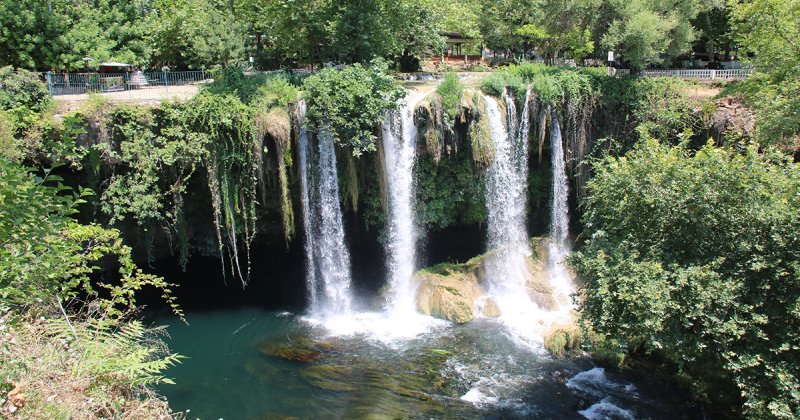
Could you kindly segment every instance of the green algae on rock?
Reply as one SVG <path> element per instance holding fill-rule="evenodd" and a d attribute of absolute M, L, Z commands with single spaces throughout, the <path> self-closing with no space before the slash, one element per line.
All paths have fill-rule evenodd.
<path fill-rule="evenodd" d="M 487 274 L 485 267 L 489 257 L 495 251 L 490 251 L 461 264 L 443 263 L 418 271 L 415 275 L 417 286 L 417 310 L 424 314 L 458 323 L 467 323 L 478 317 L 500 317 L 502 313 L 496 301 L 486 294 Z M 547 253 L 546 241 L 540 238 L 535 238 L 530 241 L 535 252 L 526 261 L 528 277 L 526 284 L 530 299 L 543 309 L 551 310 L 556 307 L 552 287 L 549 283 L 546 267 Z"/>

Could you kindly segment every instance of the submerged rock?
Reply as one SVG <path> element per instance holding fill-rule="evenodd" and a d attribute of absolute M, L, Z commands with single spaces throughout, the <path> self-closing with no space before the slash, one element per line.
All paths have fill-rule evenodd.
<path fill-rule="evenodd" d="M 357 388 L 353 383 L 352 375 L 353 371 L 352 366 L 320 365 L 315 366 L 311 366 L 303 370 L 300 374 L 311 384 L 319 388 L 337 392 L 347 392 L 356 390 Z"/>
<path fill-rule="evenodd" d="M 484 317 L 495 318 L 499 317 L 503 314 L 498 304 L 494 298 L 488 297 L 483 301 L 481 312 Z"/>
<path fill-rule="evenodd" d="M 287 342 L 278 343 L 270 342 L 264 344 L 259 347 L 259 352 L 268 356 L 303 363 L 310 363 L 322 357 L 327 353 L 333 351 L 333 344 L 323 341 L 316 341 L 301 339 Z"/>
<path fill-rule="evenodd" d="M 484 286 L 487 282 L 485 266 L 490 252 L 474 258 L 462 264 L 445 263 L 421 270 L 414 275 L 417 285 L 417 310 L 424 314 L 458 323 L 467 323 L 478 316 L 491 317 L 498 317 L 502 315 L 501 308 L 491 296 L 487 296 L 487 291 Z M 535 237 L 532 242 L 533 253 L 526 263 L 529 276 L 526 282 L 529 298 L 544 310 L 554 310 L 557 306 L 549 280 L 546 265 L 548 251 L 545 240 Z"/>

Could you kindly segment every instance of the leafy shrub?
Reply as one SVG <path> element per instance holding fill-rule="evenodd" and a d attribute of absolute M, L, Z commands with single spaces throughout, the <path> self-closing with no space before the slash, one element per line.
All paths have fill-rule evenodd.
<path fill-rule="evenodd" d="M 525 91 L 529 86 L 542 103 L 560 105 L 568 98 L 577 104 L 581 103 L 590 96 L 595 94 L 593 76 L 581 70 L 570 68 L 555 68 L 532 63 L 517 65 L 512 65 L 483 79 L 482 88 L 485 93 L 496 96 L 501 96 L 504 88 L 508 88 L 518 97 L 524 97 Z"/>
<path fill-rule="evenodd" d="M 4 158 L 8 160 L 15 161 L 19 160 L 21 156 L 21 151 L 20 151 L 15 138 L 15 120 L 10 112 L 0 110 L 0 158 Z"/>
<path fill-rule="evenodd" d="M 533 63 L 524 63 L 517 65 L 511 65 L 506 68 L 506 71 L 510 74 L 518 77 L 525 82 L 531 82 L 536 76 L 544 74 L 552 74 L 558 71 L 558 69 L 543 64 Z"/>
<path fill-rule="evenodd" d="M 169 408 L 146 387 L 170 380 L 161 376 L 162 371 L 179 360 L 179 356 L 168 352 L 165 345 L 139 322 L 125 319 L 136 306 L 136 292 L 148 286 L 159 289 L 176 314 L 182 315 L 171 294 L 171 286 L 163 278 L 142 272 L 133 262 L 130 248 L 122 244 L 119 231 L 93 224 L 83 225 L 72 218 L 76 208 L 91 192 L 83 189 L 71 194 L 50 171 L 45 171 L 45 178 L 34 177 L 26 168 L 0 159 L 0 264 L 0 321 L 6 338 L 0 342 L 0 365 L 10 386 L 30 400 L 20 415 L 26 418 L 91 418 L 97 416 L 120 418 L 150 418 L 169 414 Z M 95 273 L 102 268 L 116 267 L 117 278 L 113 280 L 97 279 Z M 72 320 L 62 303 L 84 302 L 85 313 L 72 312 Z M 4 383 L 1 387 L 4 395 L 11 391 Z"/>
<path fill-rule="evenodd" d="M 707 128 L 703 117 L 708 115 L 709 106 L 692 99 L 687 94 L 687 90 L 692 87 L 690 83 L 677 78 L 647 78 L 629 77 L 621 78 L 599 77 L 594 79 L 597 83 L 597 89 L 602 96 L 602 100 L 597 101 L 601 127 L 607 136 L 612 137 L 620 143 L 620 153 L 630 149 L 639 139 L 637 127 L 643 126 L 655 137 L 674 144 L 679 143 L 687 130 L 698 133 Z M 700 113 L 694 110 L 700 108 Z"/>
<path fill-rule="evenodd" d="M 441 83 L 437 86 L 436 90 L 441 100 L 442 108 L 447 119 L 448 126 L 452 126 L 461 109 L 461 101 L 464 91 L 464 86 L 457 75 L 454 73 L 447 73 Z"/>
<path fill-rule="evenodd" d="M 20 418 L 115 418 L 120 419 L 169 418 L 171 413 L 166 401 L 156 395 L 148 386 L 158 383 L 173 383 L 161 373 L 168 367 L 180 361 L 182 357 L 169 352 L 160 339 L 163 329 L 145 329 L 139 321 L 116 322 L 113 326 L 107 321 L 94 318 L 84 319 L 73 314 L 69 323 L 61 313 L 47 314 L 44 320 L 26 317 L 14 323 L 3 323 L 8 319 L 0 319 L 7 338 L 0 343 L 0 364 L 4 372 L 3 396 L 14 389 L 24 395 L 26 404 L 14 413 Z M 11 405 L 4 405 L 4 410 Z"/>
<path fill-rule="evenodd" d="M 335 141 L 342 146 L 350 148 L 355 156 L 376 150 L 374 129 L 384 119 L 384 110 L 396 108 L 405 91 L 393 78 L 385 74 L 385 65 L 376 63 L 368 69 L 359 64 L 348 66 L 341 70 L 333 69 L 325 69 L 307 79 L 303 86 L 308 107 L 306 124 L 312 131 L 329 130 Z"/>
<path fill-rule="evenodd" d="M 518 96 L 521 94 L 523 98 L 528 85 L 517 74 L 515 74 L 505 69 L 504 70 L 493 73 L 482 80 L 481 88 L 484 93 L 500 98 L 507 87 Z"/>
<path fill-rule="evenodd" d="M 61 185 L 60 178 L 52 175 L 42 178 L 35 177 L 18 165 L 0 159 L 0 242 L 4 244 L 0 251 L 0 311 L 67 299 L 76 296 L 79 291 L 95 296 L 100 293 L 90 280 L 90 275 L 97 270 L 101 259 L 114 258 L 119 266 L 119 283 L 100 283 L 99 287 L 107 298 L 102 301 L 105 311 L 115 317 L 135 305 L 133 292 L 145 286 L 150 286 L 164 290 L 166 301 L 173 303 L 168 284 L 162 278 L 144 273 L 135 266 L 130 254 L 130 248 L 122 244 L 119 231 L 95 225 L 81 225 L 70 217 L 91 192 L 82 188 L 72 194 L 62 194 L 68 188 Z"/>
<path fill-rule="evenodd" d="M 767 146 L 778 146 L 796 153 L 800 148 L 800 81 L 796 77 L 778 78 L 762 73 L 756 73 L 744 81 L 727 86 L 723 92 L 727 96 L 740 96 L 756 115 L 754 138 L 761 144 Z"/>
<path fill-rule="evenodd" d="M 500 97 L 502 96 L 507 84 L 507 81 L 504 73 L 500 72 L 495 72 L 483 78 L 481 82 L 481 90 L 485 93 L 496 97 Z"/>
<path fill-rule="evenodd" d="M 20 108 L 36 112 L 42 112 L 47 108 L 50 102 L 50 96 L 47 87 L 34 73 L 21 69 L 16 70 L 10 66 L 0 68 L 0 109 L 7 110 L 19 109 Z"/>
<path fill-rule="evenodd" d="M 272 106 L 285 106 L 295 102 L 299 97 L 299 91 L 296 85 L 289 75 L 281 73 L 246 75 L 240 67 L 229 67 L 216 72 L 214 76 L 214 82 L 203 89 L 216 95 L 234 95 L 246 104 L 252 104 L 268 108 Z"/>
<path fill-rule="evenodd" d="M 622 158 L 606 158 L 595 165 L 596 176 L 589 182 L 583 222 L 589 242 L 571 258 L 583 283 L 581 315 L 597 332 L 631 347 L 633 340 L 644 340 L 647 349 L 661 354 L 708 383 L 724 376 L 740 388 L 748 416 L 794 418 L 800 415 L 800 364 L 797 359 L 800 331 L 800 166 L 773 155 L 762 156 L 752 147 L 742 153 L 708 145 L 693 153 L 683 146 L 667 147 L 646 136 L 642 143 Z"/>

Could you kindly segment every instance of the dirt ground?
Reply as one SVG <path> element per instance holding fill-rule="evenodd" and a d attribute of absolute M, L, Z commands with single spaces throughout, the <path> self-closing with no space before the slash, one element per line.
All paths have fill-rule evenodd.
<path fill-rule="evenodd" d="M 689 98 L 700 100 L 705 100 L 713 97 L 719 94 L 722 91 L 719 87 L 701 84 L 699 84 L 692 87 L 685 89 L 684 92 Z"/>
<path fill-rule="evenodd" d="M 189 99 L 198 93 L 198 85 L 186 85 L 182 86 L 159 86 L 145 87 L 138 89 L 116 92 L 98 93 L 101 97 L 111 102 L 121 102 L 141 104 L 157 104 L 165 100 L 184 100 Z M 74 94 L 72 95 L 60 95 L 55 97 L 60 109 L 69 110 L 77 108 L 81 102 L 89 98 L 89 94 Z"/>

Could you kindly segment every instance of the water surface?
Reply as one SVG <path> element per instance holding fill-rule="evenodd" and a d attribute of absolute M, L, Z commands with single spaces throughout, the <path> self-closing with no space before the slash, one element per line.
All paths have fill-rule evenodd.
<path fill-rule="evenodd" d="M 371 313 L 353 320 L 354 325 L 361 325 L 371 333 L 330 333 L 324 324 L 297 315 L 251 308 L 187 313 L 188 326 L 167 318 L 156 319 L 156 323 L 171 323 L 169 344 L 172 350 L 188 357 L 184 363 L 166 371 L 178 384 L 161 386 L 174 411 L 188 411 L 189 418 L 215 419 L 352 418 L 584 418 L 700 418 L 700 413 L 679 393 L 646 374 L 625 374 L 596 367 L 590 359 L 554 360 L 537 346 L 520 342 L 499 323 L 489 319 L 479 319 L 463 326 L 430 320 L 421 334 L 411 337 L 392 336 L 399 320 Z"/>

